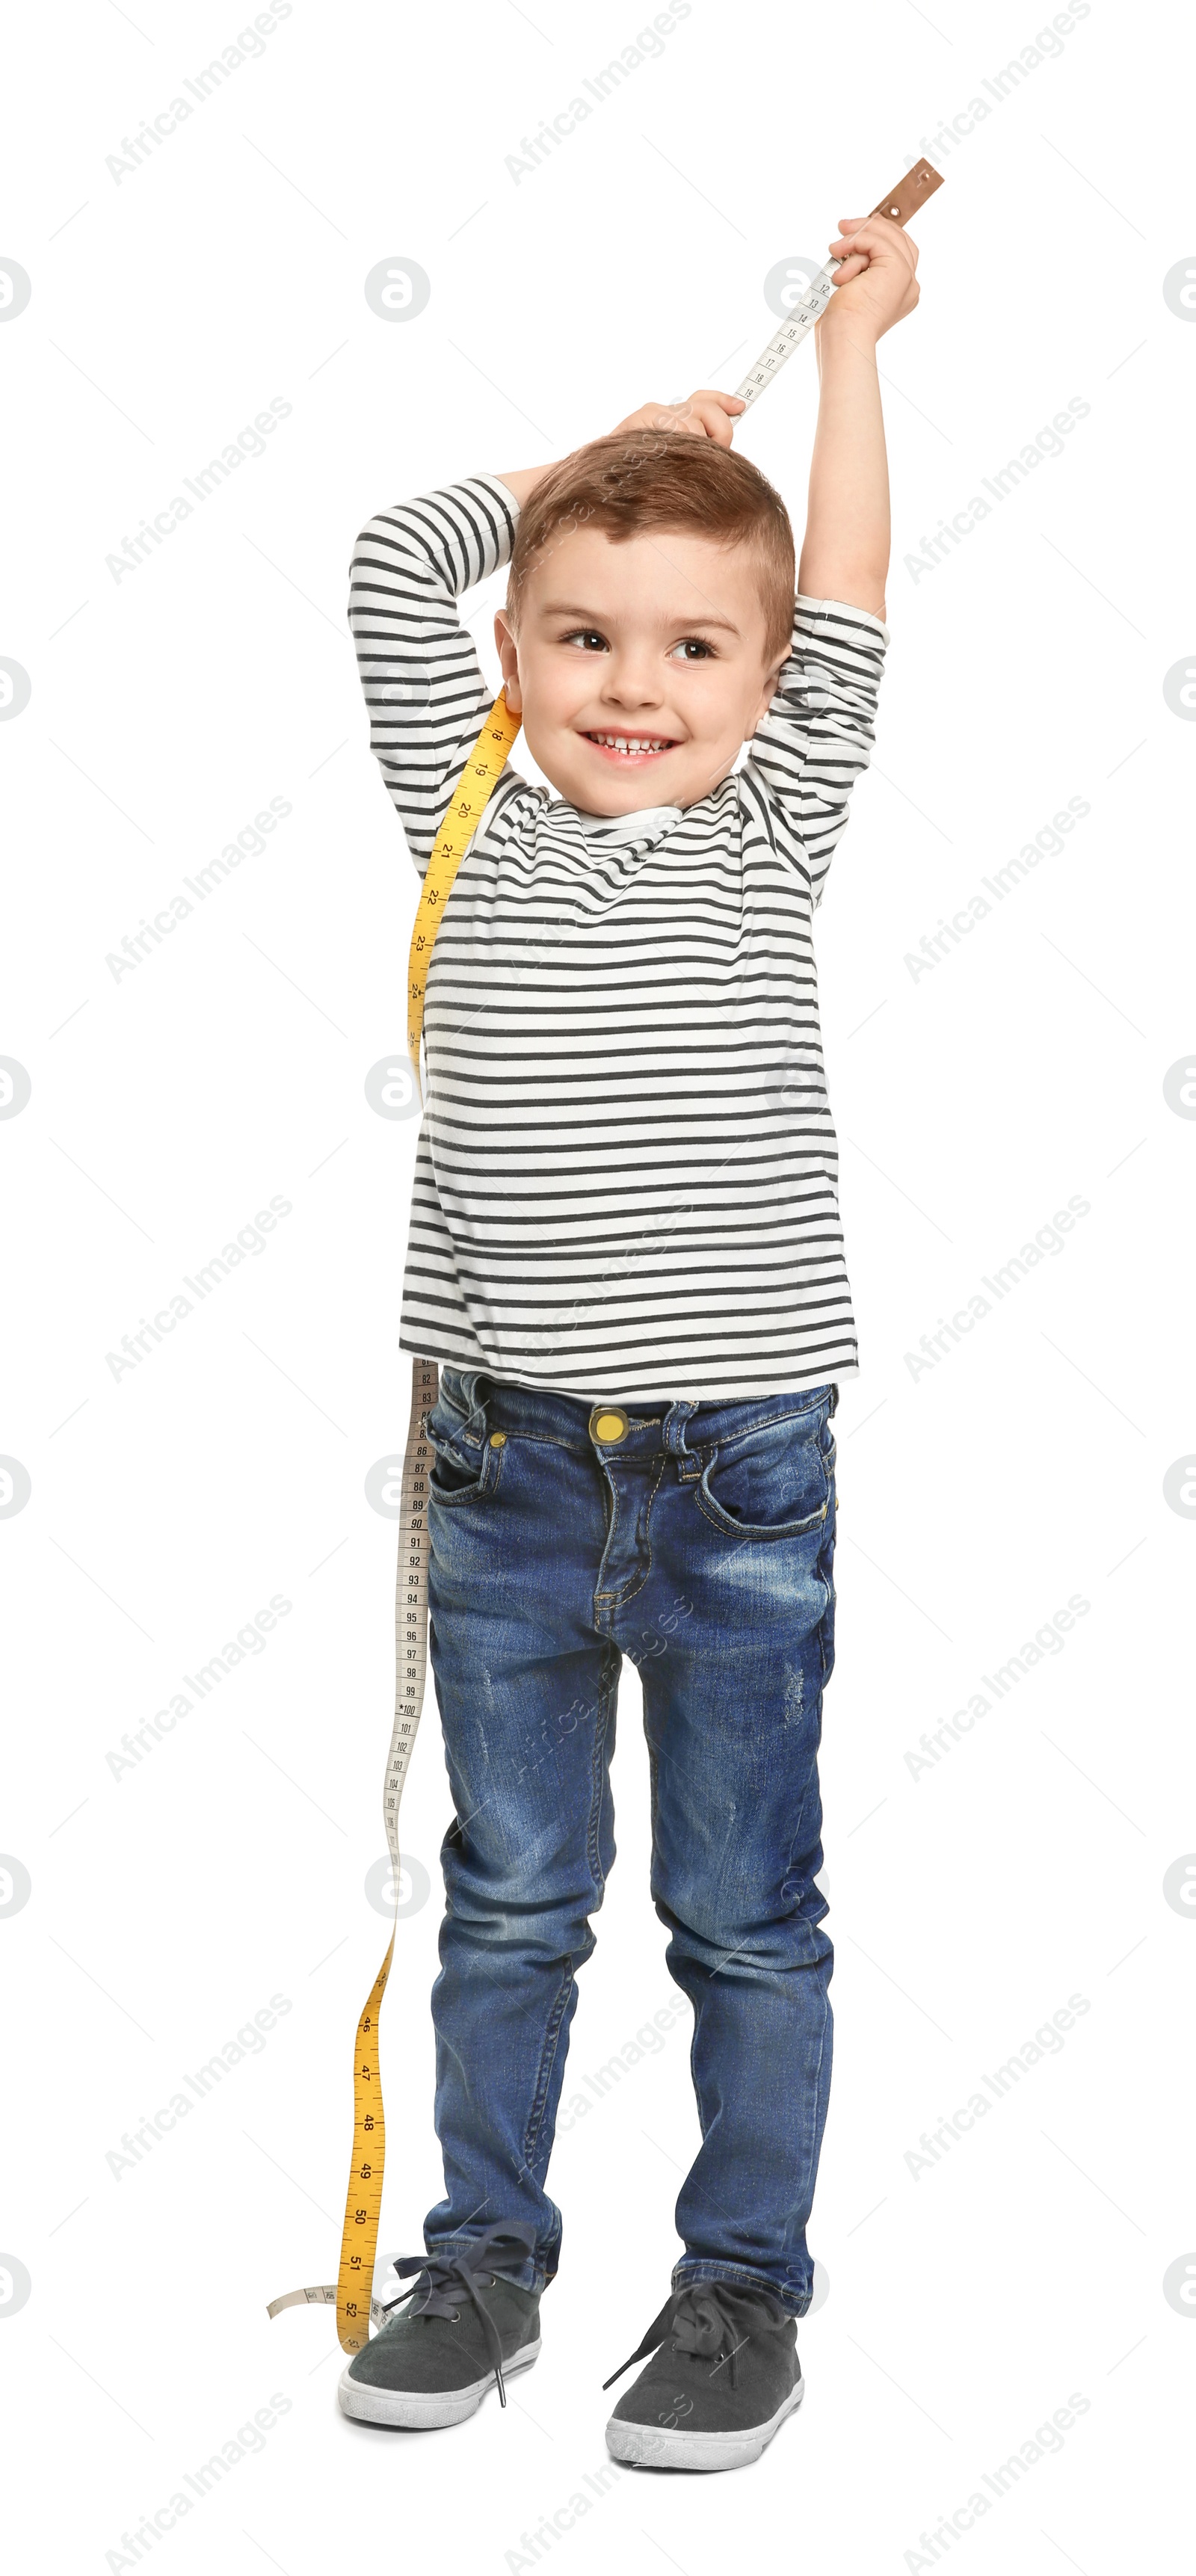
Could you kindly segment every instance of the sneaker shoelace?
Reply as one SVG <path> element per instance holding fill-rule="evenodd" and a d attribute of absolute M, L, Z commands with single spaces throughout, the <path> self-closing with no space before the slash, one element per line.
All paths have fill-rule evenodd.
<path fill-rule="evenodd" d="M 722 2281 L 694 2281 L 673 2292 L 637 2348 L 603 2386 L 609 2388 L 625 2371 L 671 2340 L 672 2354 L 719 2367 L 728 2362 L 730 2386 L 737 2386 L 737 2355 L 751 2337 L 782 2331 L 790 2321 L 788 2313 L 767 2291 L 739 2291 Z"/>
<path fill-rule="evenodd" d="M 393 2268 L 401 2278 L 412 2273 L 419 2275 L 410 2289 L 385 2305 L 388 2316 L 409 2300 L 406 2315 L 458 2321 L 465 2304 L 470 2304 L 480 2320 L 487 2354 L 493 2366 L 501 2405 L 506 2405 L 500 2334 L 481 2295 L 481 2277 L 514 2279 L 535 2249 L 535 2229 L 526 2222 L 500 2222 L 456 2253 L 395 2258 Z"/>

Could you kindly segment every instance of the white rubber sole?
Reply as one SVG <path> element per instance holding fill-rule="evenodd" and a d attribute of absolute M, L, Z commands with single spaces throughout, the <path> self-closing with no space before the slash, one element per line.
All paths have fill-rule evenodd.
<path fill-rule="evenodd" d="M 634 2423 L 611 2417 L 606 2428 L 607 2449 L 614 2458 L 630 2464 L 702 2472 L 721 2471 L 746 2466 L 759 2458 L 787 2416 L 798 2406 L 804 2394 L 804 2380 L 801 2376 L 773 2418 L 749 2429 L 719 2433 L 705 2433 Z"/>
<path fill-rule="evenodd" d="M 496 2386 L 493 2369 L 476 2381 L 455 2390 L 432 2393 L 385 2389 L 352 2379 L 350 2365 L 343 2371 L 338 2387 L 339 2408 L 354 2421 L 394 2428 L 437 2429 L 461 2422 L 477 2411 L 488 2390 Z M 504 2380 L 535 2363 L 542 2347 L 539 2337 L 503 2363 Z"/>

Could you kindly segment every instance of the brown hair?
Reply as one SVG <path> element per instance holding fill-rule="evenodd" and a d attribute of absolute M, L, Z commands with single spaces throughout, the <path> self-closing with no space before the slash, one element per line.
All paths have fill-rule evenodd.
<path fill-rule="evenodd" d="M 581 447 L 546 473 L 519 512 L 511 560 L 507 607 L 514 625 L 529 576 L 547 560 L 556 544 L 582 527 L 597 526 L 615 543 L 648 530 L 690 530 L 727 546 L 749 546 L 757 556 L 760 596 L 765 618 L 765 666 L 784 658 L 791 641 L 795 580 L 794 534 L 782 499 L 758 468 L 733 451 L 684 432 L 645 429 L 605 437 Z"/>

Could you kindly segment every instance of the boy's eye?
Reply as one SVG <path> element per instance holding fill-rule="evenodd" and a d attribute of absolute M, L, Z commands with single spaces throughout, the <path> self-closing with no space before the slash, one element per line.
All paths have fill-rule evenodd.
<path fill-rule="evenodd" d="M 609 650 L 608 639 L 597 629 L 577 629 L 567 633 L 559 640 L 584 652 L 601 652 Z M 680 657 L 684 662 L 691 663 L 712 657 L 712 648 L 701 638 L 685 638 L 673 648 L 670 658 Z"/>

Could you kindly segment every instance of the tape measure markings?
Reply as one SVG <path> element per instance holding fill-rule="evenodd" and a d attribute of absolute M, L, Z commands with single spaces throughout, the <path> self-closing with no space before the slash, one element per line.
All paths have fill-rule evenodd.
<path fill-rule="evenodd" d="M 735 392 L 749 408 L 825 312 L 835 285 L 838 263 L 829 263 L 820 271 L 787 316 Z M 870 211 L 874 215 L 883 215 L 902 226 L 942 183 L 941 177 L 926 160 L 919 161 L 898 185 Z"/>
<path fill-rule="evenodd" d="M 428 974 L 436 933 L 462 860 L 508 759 L 522 721 L 508 708 L 504 689 L 486 715 L 477 740 L 453 791 L 431 852 L 414 923 L 409 956 L 408 995 L 408 1045 L 414 1079 L 420 1089 L 420 1052 Z"/>
<path fill-rule="evenodd" d="M 372 2296 L 385 2164 L 385 2122 L 379 2050 L 379 2016 L 394 1954 L 395 1932 L 393 1925 L 387 1951 L 357 2024 L 353 2072 L 354 2108 L 353 2150 L 346 2200 L 338 2282 L 297 2288 L 268 2304 L 269 2318 L 292 2306 L 336 2304 L 338 2340 L 347 2353 L 359 2352 L 368 2340 L 368 2326 L 385 2323 L 386 2309 Z M 423 1706 L 427 1662 L 428 1498 L 432 1451 L 426 1423 L 439 1393 L 437 1363 L 417 1355 L 413 1362 L 412 1402 L 401 1483 L 395 1608 L 396 1686 L 394 1719 L 384 1778 L 383 1813 L 398 1917 L 400 1865 L 397 1818 Z"/>

